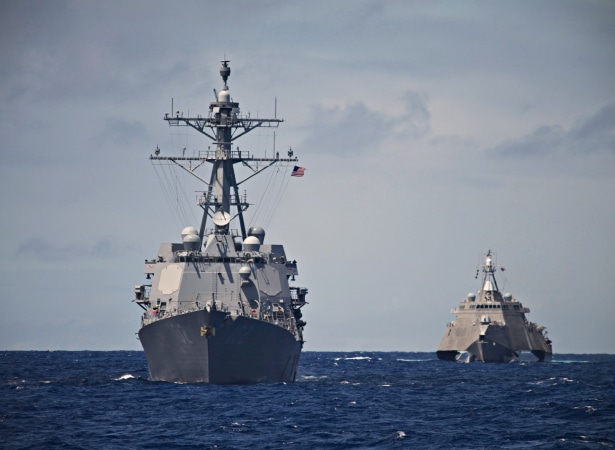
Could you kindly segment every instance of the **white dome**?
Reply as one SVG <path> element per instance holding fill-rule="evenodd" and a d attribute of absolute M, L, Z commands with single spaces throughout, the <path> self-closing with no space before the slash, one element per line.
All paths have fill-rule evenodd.
<path fill-rule="evenodd" d="M 248 236 L 243 242 L 244 251 L 258 251 L 260 247 L 260 241 L 257 237 L 253 236 Z"/>
<path fill-rule="evenodd" d="M 188 251 L 195 251 L 199 249 L 200 243 L 200 238 L 195 234 L 189 234 L 183 237 L 184 250 Z"/>
<path fill-rule="evenodd" d="M 182 238 L 183 238 L 188 235 L 197 235 L 198 237 L 198 233 L 195 227 L 189 226 L 183 229 L 181 233 Z"/>
<path fill-rule="evenodd" d="M 230 102 L 230 95 L 228 91 L 226 90 L 221 90 L 218 96 L 218 102 Z"/>
<path fill-rule="evenodd" d="M 257 238 L 261 244 L 264 243 L 265 234 L 265 230 L 262 227 L 258 226 L 251 226 L 248 231 L 248 235 Z"/>

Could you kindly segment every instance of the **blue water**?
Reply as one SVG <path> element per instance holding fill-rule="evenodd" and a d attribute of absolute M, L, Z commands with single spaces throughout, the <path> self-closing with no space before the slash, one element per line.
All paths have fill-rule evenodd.
<path fill-rule="evenodd" d="M 462 364 L 438 361 L 432 353 L 355 352 L 351 353 L 303 352 L 296 383 L 222 386 L 173 384 L 149 381 L 146 362 L 142 352 L 0 352 L 0 449 L 90 449 L 95 448 L 142 449 L 277 449 L 281 448 L 324 449 L 367 448 L 400 449 L 415 448 L 602 449 L 615 447 L 615 355 L 557 355 L 552 363 Z"/>

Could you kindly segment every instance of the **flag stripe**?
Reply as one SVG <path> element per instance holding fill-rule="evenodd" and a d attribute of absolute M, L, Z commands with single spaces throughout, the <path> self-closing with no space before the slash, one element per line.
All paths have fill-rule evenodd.
<path fill-rule="evenodd" d="M 294 166 L 291 176 L 297 177 L 301 177 L 304 176 L 305 167 Z"/>

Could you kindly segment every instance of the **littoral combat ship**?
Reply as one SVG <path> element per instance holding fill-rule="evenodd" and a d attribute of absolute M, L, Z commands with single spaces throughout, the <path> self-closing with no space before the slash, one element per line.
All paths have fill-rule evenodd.
<path fill-rule="evenodd" d="M 209 106 L 208 116 L 185 117 L 178 112 L 164 117 L 170 126 L 188 126 L 212 140 L 216 149 L 201 152 L 196 156 L 161 156 L 158 147 L 150 160 L 177 165 L 203 182 L 207 188 L 198 194 L 198 205 L 203 209 L 200 229 L 188 225 L 182 232 L 182 243 L 162 243 L 155 258 L 145 261 L 144 272 L 149 283 L 135 286 L 135 302 L 144 309 L 138 335 L 146 356 L 151 380 L 186 383 L 198 382 L 217 384 L 269 382 L 291 382 L 295 380 L 300 353 L 304 342 L 301 308 L 306 304 L 307 289 L 288 285 L 298 274 L 296 261 L 288 258 L 282 245 L 265 243 L 265 232 L 262 227 L 253 226 L 246 230 L 243 214 L 248 207 L 245 194 L 240 196 L 238 185 L 271 166 L 278 165 L 293 167 L 298 160 L 289 149 L 287 158 L 256 158 L 247 152 L 233 148 L 233 141 L 258 127 L 278 127 L 282 119 L 262 119 L 240 115 L 239 104 L 232 101 L 227 83 L 230 73 L 229 60 L 223 60 L 220 70 L 223 86 Z M 195 174 L 195 170 L 206 163 L 213 165 L 209 182 Z M 235 163 L 251 169 L 249 176 L 238 182 L 234 170 Z M 302 168 L 295 166 L 295 171 L 300 173 Z M 231 223 L 238 225 L 238 229 L 231 228 Z"/>
<path fill-rule="evenodd" d="M 438 359 L 445 360 L 467 362 L 475 361 L 484 362 L 510 362 L 518 359 L 522 351 L 530 351 L 538 361 L 549 361 L 552 357 L 552 348 L 551 341 L 547 336 L 545 327 L 529 322 L 526 316 L 530 311 L 508 293 L 501 295 L 494 275 L 498 267 L 492 260 L 493 253 L 488 250 L 482 269 L 483 273 L 482 288 L 477 295 L 469 293 L 451 313 L 456 314 L 456 319 L 448 323 L 444 335 L 436 352 Z"/>

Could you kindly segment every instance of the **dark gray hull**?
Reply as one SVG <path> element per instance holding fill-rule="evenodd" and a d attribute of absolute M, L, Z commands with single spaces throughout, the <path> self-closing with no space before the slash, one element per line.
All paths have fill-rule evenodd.
<path fill-rule="evenodd" d="M 158 320 L 145 326 L 139 332 L 139 338 L 144 349 L 150 372 L 150 380 L 157 381 L 192 383 L 196 382 L 218 384 L 272 382 L 291 382 L 295 380 L 302 343 L 296 339 L 291 332 L 279 326 L 263 321 L 242 316 L 232 316 L 220 311 L 201 310 Z"/>

